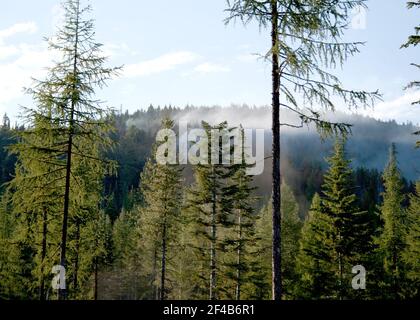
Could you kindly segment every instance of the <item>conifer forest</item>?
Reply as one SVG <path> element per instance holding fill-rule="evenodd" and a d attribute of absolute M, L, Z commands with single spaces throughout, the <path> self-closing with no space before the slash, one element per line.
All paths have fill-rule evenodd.
<path fill-rule="evenodd" d="M 52 27 L 37 19 L 37 12 L 23 9 L 24 19 L 7 4 L 0 23 L 0 72 L 7 80 L 0 83 L 0 194 L 0 300 L 420 300 L 420 88 L 419 63 L 420 23 L 420 0 L 269 0 L 159 1 L 151 5 L 142 0 L 117 3 L 97 0 L 47 0 L 55 9 Z M 228 65 L 234 45 L 218 49 L 209 45 L 212 32 L 215 38 L 262 43 L 263 51 L 255 52 L 259 47 L 242 48 L 247 54 Z M 141 54 L 149 39 L 160 37 L 160 53 L 170 52 L 182 38 L 199 52 L 176 51 L 150 60 Z M 19 50 L 30 51 L 34 45 L 12 44 L 12 39 L 25 33 L 45 48 L 45 58 L 27 52 L 29 61 L 13 60 Z M 108 40 L 119 24 L 105 20 L 121 14 L 119 26 L 132 28 L 127 46 L 111 46 Z M 374 24 L 387 25 L 385 12 L 395 12 L 395 34 L 378 34 Z M 176 69 L 220 51 L 219 62 L 204 62 L 183 73 Z M 368 75 L 376 65 L 388 70 L 375 78 Z M 202 25 L 189 25 L 188 18 L 197 15 L 205 20 Z M 13 24 L 7 15 L 21 21 L 39 21 L 38 27 L 30 23 Z M 137 28 L 156 19 L 163 27 Z M 17 85 L 20 99 L 6 100 Z M 136 20 L 135 6 L 147 10 Z M 166 20 L 184 10 L 179 20 Z M 138 43 L 139 54 L 127 51 Z M 21 73 L 15 74 L 11 66 L 18 64 Z M 184 27 L 197 37 L 181 33 Z M 17 77 L 25 75 L 26 82 L 20 84 Z M 34 64 L 42 66 L 42 72 L 34 71 Z M 202 1 L 203 12 L 195 11 Z M 23 6 L 32 1 L 18 0 Z"/>

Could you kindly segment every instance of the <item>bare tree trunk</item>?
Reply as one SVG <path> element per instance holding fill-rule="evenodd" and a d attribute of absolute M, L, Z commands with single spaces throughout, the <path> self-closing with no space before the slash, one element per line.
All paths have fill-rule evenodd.
<path fill-rule="evenodd" d="M 280 205 L 281 201 L 280 186 L 281 182 L 280 167 L 280 98 L 279 94 L 280 84 L 279 56 L 278 51 L 278 14 L 277 1 L 275 0 L 271 0 L 272 22 L 272 91 L 272 132 L 273 136 L 272 153 L 273 162 L 272 179 L 272 215 L 273 223 L 272 256 L 272 296 L 273 300 L 281 300 L 282 289 L 281 258 L 281 220 Z"/>
<path fill-rule="evenodd" d="M 67 151 L 66 176 L 63 214 L 61 247 L 60 264 L 65 270 L 66 266 L 66 249 L 67 243 L 68 221 L 69 212 L 70 196 L 71 172 L 72 164 L 73 146 L 74 124 L 74 119 L 76 103 L 76 98 L 72 96 L 71 102 L 71 106 L 69 124 L 69 131 Z M 77 69 L 78 50 L 79 38 L 78 40 L 79 32 L 79 11 L 80 4 L 77 0 L 77 12 L 75 37 L 75 51 L 73 65 L 73 76 L 76 77 Z M 60 288 L 58 294 L 60 300 L 65 300 L 67 297 L 67 290 Z M 73 79 L 73 92 L 76 91 L 76 79 Z"/>

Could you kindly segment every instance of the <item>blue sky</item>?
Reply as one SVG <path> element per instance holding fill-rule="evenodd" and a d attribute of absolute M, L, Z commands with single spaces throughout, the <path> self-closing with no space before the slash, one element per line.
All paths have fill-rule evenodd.
<path fill-rule="evenodd" d="M 183 106 L 187 104 L 202 105 L 229 105 L 233 103 L 255 105 L 266 105 L 270 103 L 270 66 L 251 54 L 266 53 L 270 42 L 269 33 L 252 24 L 244 28 L 240 23 L 225 26 L 223 20 L 226 16 L 224 10 L 226 6 L 225 0 L 165 0 L 157 1 L 135 0 L 89 0 L 93 6 L 97 32 L 97 41 L 103 43 L 110 65 L 125 65 L 124 71 L 119 79 L 110 82 L 108 88 L 98 94 L 99 98 L 106 100 L 110 106 L 132 111 L 146 107 L 150 104 Z M 418 71 L 408 65 L 412 62 L 420 62 L 418 48 L 403 50 L 398 49 L 420 20 L 420 11 L 406 9 L 405 0 L 370 0 L 365 27 L 349 30 L 346 35 L 347 39 L 367 42 L 359 55 L 350 59 L 343 69 L 337 71 L 346 86 L 353 89 L 380 90 L 384 95 L 384 102 L 378 104 L 374 110 L 360 110 L 359 112 L 383 119 L 395 119 L 400 122 L 410 121 L 420 124 L 420 112 L 409 103 L 420 98 L 420 92 L 402 90 L 410 80 L 418 79 Z M 60 1 L 54 0 L 31 1 L 27 0 L 4 1 L 0 15 L 0 113 L 8 112 L 14 119 L 19 112 L 19 105 L 31 105 L 30 99 L 22 94 L 22 87 L 31 85 L 31 77 L 43 78 L 44 68 L 49 65 L 52 57 L 42 38 L 53 34 L 55 26 L 60 20 Z"/>

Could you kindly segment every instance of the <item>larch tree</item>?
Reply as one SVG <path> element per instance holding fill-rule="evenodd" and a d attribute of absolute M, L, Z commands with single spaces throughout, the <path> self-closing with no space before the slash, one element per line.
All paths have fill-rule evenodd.
<path fill-rule="evenodd" d="M 46 157 L 60 168 L 52 173 L 59 173 L 60 177 L 57 181 L 57 193 L 61 194 L 61 199 L 55 203 L 62 204 L 61 221 L 60 260 L 59 264 L 64 268 L 68 267 L 67 255 L 69 228 L 72 219 L 71 215 L 77 211 L 77 202 L 78 195 L 74 194 L 76 187 L 84 178 L 78 176 L 79 169 L 77 163 L 83 163 L 84 169 L 96 175 L 95 180 L 104 173 L 105 168 L 112 167 L 109 162 L 103 161 L 98 153 L 110 145 L 109 133 L 110 126 L 107 120 L 108 110 L 103 108 L 100 101 L 95 98 L 95 88 L 102 88 L 108 79 L 112 78 L 118 72 L 118 68 L 108 68 L 103 66 L 107 59 L 101 55 L 101 45 L 94 41 L 95 34 L 93 20 L 84 17 L 92 10 L 90 6 L 82 7 L 80 0 L 66 0 L 63 5 L 65 13 L 63 26 L 59 28 L 57 34 L 49 40 L 50 49 L 57 52 L 58 59 L 48 70 L 45 80 L 35 80 L 35 84 L 32 88 L 27 90 L 33 97 L 37 107 L 25 109 L 25 116 L 30 127 L 34 127 L 33 134 L 37 135 L 39 131 L 36 127 L 35 120 L 44 123 L 50 123 L 54 126 L 42 128 L 45 133 L 53 134 L 56 139 L 53 144 L 43 145 L 41 140 L 36 146 L 29 146 L 30 149 L 45 152 L 46 156 L 35 161 L 42 163 Z M 62 288 L 59 292 L 59 299 L 67 299 L 67 290 Z"/>
<path fill-rule="evenodd" d="M 12 152 L 17 153 L 16 175 L 9 185 L 9 189 L 13 194 L 12 199 L 14 214 L 19 217 L 19 226 L 20 232 L 16 232 L 16 240 L 22 236 L 26 238 L 26 242 L 33 246 L 35 268 L 33 274 L 39 284 L 39 296 L 41 300 L 46 299 L 46 282 L 51 276 L 50 272 L 53 265 L 60 263 L 57 259 L 60 245 L 60 227 L 63 199 L 63 190 L 66 166 L 62 160 L 62 152 L 54 149 L 61 140 L 56 134 L 60 129 L 58 122 L 53 122 L 42 117 L 37 117 L 32 126 L 26 130 L 19 133 L 19 143 L 12 147 Z M 79 285 L 79 267 L 83 267 L 81 261 L 87 262 L 82 255 L 80 243 L 85 240 L 80 238 L 89 223 L 96 223 L 102 191 L 103 178 L 106 169 L 100 161 L 91 161 L 90 158 L 74 156 L 72 174 L 74 183 L 71 189 L 71 211 L 69 232 L 71 243 L 69 251 L 72 263 L 67 269 L 67 277 L 73 280 L 67 284 L 72 287 L 72 298 L 78 297 Z M 79 145 L 79 151 L 89 150 L 90 154 L 100 158 L 100 146 L 94 142 L 89 145 Z"/>
<path fill-rule="evenodd" d="M 403 253 L 407 246 L 406 240 L 407 234 L 408 219 L 406 209 L 402 207 L 405 197 L 403 190 L 403 184 L 400 171 L 398 167 L 396 146 L 393 143 L 390 149 L 389 161 L 385 169 L 383 176 L 384 185 L 383 202 L 380 208 L 383 225 L 383 229 L 381 234 L 377 240 L 379 253 L 382 259 L 385 272 L 385 294 L 394 299 L 402 299 L 405 279 L 405 265 L 403 257 Z"/>
<path fill-rule="evenodd" d="M 16 275 L 21 261 L 19 261 L 19 249 L 13 241 L 17 223 L 16 218 L 11 207 L 11 195 L 9 192 L 5 192 L 1 197 L 0 202 L 0 276 L 1 280 L 0 285 L 0 299 L 4 300 L 12 298 L 19 298 L 21 288 L 16 280 Z"/>
<path fill-rule="evenodd" d="M 61 207 L 62 190 L 60 186 L 64 178 L 65 165 L 59 159 L 61 152 L 52 152 L 52 148 L 61 140 L 56 133 L 59 123 L 46 120 L 43 116 L 35 116 L 31 126 L 27 129 L 18 133 L 19 139 L 17 144 L 11 147 L 11 152 L 17 155 L 17 161 L 15 169 L 15 176 L 8 186 L 11 194 L 13 212 L 17 219 L 17 230 L 13 236 L 13 242 L 15 246 L 19 246 L 21 251 L 33 250 L 33 261 L 27 261 L 28 266 L 34 265 L 32 272 L 35 279 L 34 283 L 38 283 L 38 294 L 40 300 L 46 300 L 46 292 L 45 283 L 49 277 L 52 266 L 58 263 L 57 256 L 59 245 L 59 218 Z M 51 107 L 47 105 L 39 109 L 44 114 L 51 115 Z"/>
<path fill-rule="evenodd" d="M 271 48 L 264 57 L 272 63 L 272 159 L 273 163 L 272 178 L 273 253 L 272 264 L 273 279 L 272 283 L 274 300 L 282 299 L 281 234 L 281 216 L 280 212 L 281 196 L 280 187 L 281 183 L 280 164 L 280 125 L 299 127 L 313 123 L 323 136 L 335 133 L 349 134 L 351 125 L 343 123 L 335 123 L 323 120 L 320 111 L 310 107 L 316 105 L 323 110 L 334 111 L 337 101 L 334 97 L 340 98 L 350 107 L 371 105 L 379 96 L 377 92 L 356 91 L 344 88 L 337 77 L 330 70 L 345 63 L 347 58 L 359 52 L 360 42 L 345 42 L 341 40 L 352 16 L 351 11 L 356 8 L 365 6 L 365 0 L 345 1 L 312 0 L 227 0 L 229 17 L 225 19 L 227 23 L 239 19 L 246 24 L 255 20 L 261 28 L 269 27 L 271 31 Z M 301 123 L 295 124 L 280 122 L 280 107 L 291 110 Z"/>

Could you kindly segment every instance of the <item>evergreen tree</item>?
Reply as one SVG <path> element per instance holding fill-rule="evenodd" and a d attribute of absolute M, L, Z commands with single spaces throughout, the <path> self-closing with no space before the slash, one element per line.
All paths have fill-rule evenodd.
<path fill-rule="evenodd" d="M 21 277 L 33 285 L 25 289 L 27 293 L 32 299 L 36 295 L 42 300 L 46 299 L 47 291 L 45 287 L 46 281 L 50 275 L 52 267 L 58 263 L 57 258 L 59 243 L 59 227 L 60 195 L 60 181 L 64 176 L 65 166 L 58 160 L 59 152 L 51 152 L 50 148 L 58 143 L 59 138 L 55 132 L 58 123 L 48 121 L 42 117 L 35 117 L 33 127 L 19 133 L 19 142 L 11 147 L 11 151 L 16 154 L 17 160 L 14 179 L 8 184 L 11 195 L 13 213 L 16 217 L 17 226 L 11 241 L 15 244 L 20 256 L 25 258 L 25 266 L 33 273 L 29 276 L 22 272 Z M 49 113 L 51 109 L 47 106 L 44 111 Z"/>
<path fill-rule="evenodd" d="M 11 196 L 9 192 L 2 195 L 0 205 L 0 280 L 0 299 L 4 300 L 7 299 L 13 299 L 24 298 L 24 291 L 25 289 L 22 285 L 21 279 L 18 276 L 19 272 L 23 269 L 19 262 L 20 248 L 13 241 L 13 235 L 17 228 L 16 225 L 16 218 L 11 209 Z"/>
<path fill-rule="evenodd" d="M 144 267 L 142 263 L 144 256 L 138 246 L 138 239 L 140 236 L 138 233 L 138 220 L 139 222 L 138 211 L 134 210 L 129 212 L 123 210 L 120 215 L 114 223 L 112 232 L 113 246 L 112 250 L 113 254 L 113 267 L 109 284 L 110 288 L 107 290 L 111 292 L 110 298 L 119 300 L 123 299 L 134 300 L 150 298 L 149 292 L 147 291 L 148 285 L 144 275 Z"/>
<path fill-rule="evenodd" d="M 80 240 L 81 240 L 79 252 L 80 266 L 78 281 L 80 282 L 81 292 L 81 298 L 87 298 L 95 300 L 99 300 L 99 290 L 100 272 L 106 269 L 110 264 L 111 251 L 112 227 L 110 219 L 104 212 L 99 211 L 93 216 L 94 218 L 87 222 L 85 227 L 81 229 Z"/>
<path fill-rule="evenodd" d="M 60 215 L 62 207 L 62 197 L 65 166 L 61 160 L 61 155 L 59 151 L 51 152 L 59 141 L 60 137 L 56 136 L 57 122 L 51 122 L 42 117 L 37 117 L 33 127 L 20 133 L 20 142 L 11 149 L 18 155 L 15 178 L 10 184 L 10 189 L 13 193 L 13 209 L 18 218 L 19 231 L 14 234 L 15 242 L 23 241 L 28 244 L 28 248 L 24 247 L 24 251 L 30 249 L 33 253 L 33 261 L 27 262 L 28 266 L 35 265 L 32 272 L 35 279 L 32 283 L 37 283 L 37 289 L 40 299 L 46 299 L 47 292 L 45 286 L 51 275 L 52 266 L 59 263 L 57 254 L 60 243 Z M 102 180 L 105 170 L 101 162 L 93 162 L 83 157 L 75 156 L 73 160 L 73 179 L 74 183 L 70 200 L 72 206 L 69 232 L 70 240 L 69 252 L 72 263 L 67 269 L 67 277 L 73 281 L 66 283 L 73 291 L 71 297 L 78 297 L 79 286 L 78 273 L 82 258 L 80 250 L 81 235 L 87 225 L 96 219 L 102 192 Z M 83 153 L 88 147 L 91 154 L 100 157 L 99 145 L 92 144 L 79 146 L 78 150 Z M 28 294 L 36 289 L 27 290 Z"/>
<path fill-rule="evenodd" d="M 297 284 L 295 293 L 297 298 L 310 299 L 330 299 L 336 287 L 337 278 L 336 277 L 336 268 L 333 262 L 335 260 L 333 234 L 334 221 L 329 215 L 325 213 L 320 196 L 316 193 L 313 198 L 311 207 L 309 211 L 302 230 L 302 236 L 299 244 L 299 248 L 297 260 L 297 268 L 299 275 L 299 280 Z"/>
<path fill-rule="evenodd" d="M 171 283 L 175 282 L 170 273 L 174 266 L 172 265 L 173 259 L 173 255 L 177 253 L 177 244 L 179 240 L 180 209 L 182 205 L 183 192 L 182 179 L 182 168 L 178 165 L 169 163 L 163 164 L 157 161 L 156 156 L 153 153 L 145 167 L 141 180 L 141 192 L 144 203 L 140 210 L 139 232 L 144 246 L 143 251 L 151 260 L 156 259 L 155 264 L 159 267 L 159 271 L 155 270 L 155 276 L 158 277 L 159 299 L 163 300 L 167 299 L 170 294 Z M 162 129 L 172 129 L 174 124 L 171 120 L 165 119 L 162 123 Z M 153 149 L 155 153 L 158 147 L 163 143 L 159 142 Z M 172 151 L 166 150 L 166 154 Z"/>
<path fill-rule="evenodd" d="M 370 240 L 368 212 L 359 212 L 354 189 L 353 173 L 350 165 L 351 161 L 346 159 L 345 155 L 344 140 L 338 140 L 335 145 L 334 154 L 328 160 L 330 167 L 324 177 L 323 194 L 322 203 L 326 213 L 334 220 L 334 242 L 336 258 L 338 282 L 336 297 L 341 299 L 349 296 L 350 280 L 352 267 L 362 263 Z"/>
<path fill-rule="evenodd" d="M 272 268 L 271 264 L 272 254 L 272 239 L 271 235 L 272 231 L 272 226 L 271 203 L 268 201 L 266 205 L 260 210 L 258 219 L 256 223 L 256 233 L 258 241 L 256 245 L 255 255 L 253 260 L 254 267 L 252 281 L 253 292 L 252 299 L 261 300 L 267 300 L 271 299 L 271 272 Z"/>
<path fill-rule="evenodd" d="M 197 297 L 203 298 L 207 296 L 211 300 L 220 299 L 220 285 L 222 281 L 221 277 L 216 277 L 221 268 L 218 255 L 223 244 L 223 233 L 231 211 L 229 207 L 230 200 L 226 193 L 228 187 L 227 180 L 232 174 L 231 166 L 222 164 L 220 160 L 221 149 L 219 143 L 212 146 L 212 130 L 225 133 L 228 129 L 226 121 L 214 127 L 204 122 L 202 123 L 207 135 L 207 146 L 203 145 L 203 150 L 207 150 L 206 155 L 199 155 L 209 160 L 207 164 L 200 163 L 194 167 L 194 172 L 195 182 L 189 190 L 187 200 L 187 206 L 193 216 L 193 220 L 196 225 L 195 231 L 196 239 L 194 244 L 197 250 L 197 257 L 200 262 L 200 266 L 197 275 Z M 212 156 L 213 147 L 217 150 L 219 156 L 215 164 L 213 161 Z M 205 139 L 198 143 L 205 143 Z"/>
<path fill-rule="evenodd" d="M 385 289 L 384 297 L 391 297 L 395 299 L 403 298 L 403 294 L 405 282 L 405 264 L 402 256 L 406 246 L 406 239 L 408 220 L 406 211 L 402 206 L 405 196 L 403 193 L 403 184 L 397 161 L 397 153 L 395 144 L 391 144 L 389 161 L 383 175 L 384 184 L 385 190 L 383 194 L 383 203 L 380 207 L 383 224 L 383 229 L 382 233 L 377 240 L 380 256 L 383 260 L 385 275 L 384 283 Z"/>
<path fill-rule="evenodd" d="M 172 257 L 173 261 L 172 263 L 173 267 L 171 273 L 174 280 L 172 284 L 172 290 L 171 298 L 178 300 L 188 300 L 197 297 L 197 292 L 201 283 L 197 283 L 195 275 L 201 266 L 201 256 L 198 255 L 196 235 L 194 215 L 183 207 L 181 218 L 181 222 L 179 225 L 179 238 L 177 245 L 176 254 Z"/>
<path fill-rule="evenodd" d="M 408 292 L 407 296 L 411 298 L 420 298 L 420 182 L 417 182 L 416 187 L 416 192 L 410 196 L 410 205 L 408 211 L 408 219 L 409 221 L 407 238 L 406 242 L 407 246 L 403 254 L 404 261 L 407 266 L 407 276 L 409 283 L 407 290 Z"/>
<path fill-rule="evenodd" d="M 350 291 L 352 266 L 364 264 L 367 251 L 369 247 L 371 235 L 369 228 L 370 220 L 367 212 L 359 212 L 354 192 L 353 175 L 350 165 L 350 161 L 345 158 L 344 140 L 338 139 L 335 144 L 333 155 L 328 160 L 330 167 L 324 177 L 325 182 L 322 188 L 323 196 L 320 205 L 317 197 L 314 201 L 312 213 L 305 224 L 303 239 L 301 245 L 300 268 L 303 282 L 311 283 L 315 286 L 314 293 L 320 294 L 319 298 L 330 298 L 335 299 L 354 298 L 353 292 Z M 309 275 L 309 270 L 320 265 L 321 259 L 324 270 Z M 319 288 L 321 281 L 325 281 L 325 292 Z M 321 245 L 318 249 L 312 245 L 317 242 Z M 323 278 L 328 274 L 328 279 Z"/>
<path fill-rule="evenodd" d="M 2 130 L 10 130 L 11 128 L 10 122 L 10 118 L 8 116 L 6 112 L 3 117 L 2 128 Z"/>
<path fill-rule="evenodd" d="M 233 255 L 228 254 L 226 266 L 229 277 L 234 282 L 234 294 L 230 294 L 228 289 L 228 297 L 240 300 L 245 296 L 250 294 L 248 284 L 252 277 L 252 269 L 253 267 L 252 258 L 257 240 L 255 229 L 257 216 L 254 212 L 255 198 L 253 195 L 254 187 L 252 187 L 253 178 L 246 173 L 247 166 L 245 155 L 250 151 L 245 149 L 245 142 L 244 129 L 240 127 L 236 138 L 240 141 L 233 143 L 242 151 L 237 163 L 232 164 L 232 177 L 227 181 L 228 185 L 225 189 L 224 196 L 228 199 L 227 201 L 231 217 L 226 225 L 230 230 L 224 242 L 224 250 L 228 252 L 233 251 Z"/>
<path fill-rule="evenodd" d="M 287 184 L 283 184 L 281 189 L 282 193 L 282 202 L 281 206 L 282 212 L 282 255 L 283 267 L 282 271 L 284 278 L 284 291 L 286 299 L 292 299 L 294 296 L 294 288 L 297 277 L 296 254 L 299 249 L 300 232 L 302 227 L 302 223 L 298 214 L 299 210 L 298 205 L 291 189 Z M 262 210 L 260 219 L 257 223 L 257 235 L 259 240 L 258 247 L 258 259 L 261 262 L 259 271 L 264 275 L 264 283 L 258 282 L 254 289 L 260 294 L 256 296 L 259 299 L 267 299 L 271 298 L 271 256 L 272 248 L 271 235 L 272 221 L 270 220 L 271 212 L 271 204 L 267 204 Z M 260 280 L 258 276 L 256 280 Z"/>
<path fill-rule="evenodd" d="M 10 120 L 5 114 L 4 124 L 0 128 L 0 193 L 2 194 L 6 187 L 6 183 L 10 182 L 14 175 L 14 171 L 16 160 L 16 156 L 9 152 L 10 146 L 16 143 L 15 131 L 10 128 Z"/>
<path fill-rule="evenodd" d="M 299 216 L 299 207 L 291 189 L 287 184 L 283 183 L 281 191 L 282 195 L 282 202 L 281 206 L 282 214 L 282 239 L 283 239 L 281 248 L 282 250 L 282 270 L 284 282 L 284 293 L 285 299 L 290 299 L 295 295 L 293 294 L 294 286 L 297 280 L 296 261 L 296 255 L 299 250 L 299 243 L 302 226 L 302 222 Z"/>

